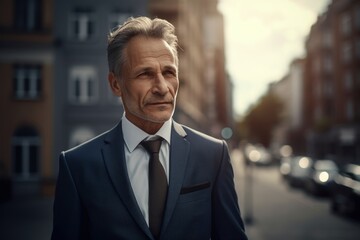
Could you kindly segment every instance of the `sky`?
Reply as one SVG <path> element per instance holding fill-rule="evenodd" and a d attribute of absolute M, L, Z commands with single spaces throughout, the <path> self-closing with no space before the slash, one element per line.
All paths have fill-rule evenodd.
<path fill-rule="evenodd" d="M 218 8 L 224 16 L 225 26 L 225 35 L 226 67 L 234 85 L 233 97 L 235 115 L 239 116 L 244 114 L 251 104 L 256 103 L 260 96 L 266 92 L 269 83 L 280 80 L 288 71 L 289 65 L 293 59 L 305 56 L 304 45 L 307 36 L 310 30 L 311 25 L 316 21 L 318 15 L 325 10 L 331 0 L 219 0 Z"/>

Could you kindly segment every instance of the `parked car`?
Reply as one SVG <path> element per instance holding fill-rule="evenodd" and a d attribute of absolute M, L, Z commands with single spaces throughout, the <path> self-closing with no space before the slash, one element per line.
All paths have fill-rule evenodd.
<path fill-rule="evenodd" d="M 296 156 L 291 158 L 290 159 L 290 169 L 288 174 L 287 175 L 287 179 L 290 185 L 296 187 L 303 187 L 310 173 L 313 162 L 312 158 L 305 156 Z"/>
<path fill-rule="evenodd" d="M 327 159 L 325 160 L 316 160 L 312 165 L 309 172 L 309 175 L 305 182 L 305 189 L 310 193 L 316 195 L 325 194 L 329 194 L 330 189 L 338 172 L 338 168 L 336 164 L 333 160 Z"/>
<path fill-rule="evenodd" d="M 280 161 L 280 165 L 279 169 L 280 173 L 284 180 L 288 180 L 291 170 L 291 165 L 292 157 L 288 156 L 286 157 L 282 157 Z"/>
<path fill-rule="evenodd" d="M 331 201 L 331 209 L 333 212 L 353 217 L 360 218 L 360 165 L 352 164 L 348 164 L 341 168 L 338 174 L 335 179 L 334 184 L 332 188 Z"/>
<path fill-rule="evenodd" d="M 270 153 L 263 145 L 259 144 L 254 145 L 250 144 L 248 144 L 245 149 L 246 156 L 249 161 L 254 164 L 260 166 L 266 166 L 271 164 L 272 162 L 272 157 Z"/>

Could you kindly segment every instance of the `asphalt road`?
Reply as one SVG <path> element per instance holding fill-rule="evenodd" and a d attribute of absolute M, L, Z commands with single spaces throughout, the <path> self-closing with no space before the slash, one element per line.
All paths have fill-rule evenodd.
<path fill-rule="evenodd" d="M 244 166 L 243 161 L 236 151 L 233 155 L 233 163 L 235 175 L 235 181 L 239 197 L 239 201 L 242 208 L 243 218 L 252 220 L 252 224 L 247 224 L 246 228 L 250 240 L 280 240 L 284 239 L 295 240 L 350 240 L 359 239 L 360 235 L 360 222 L 351 220 L 332 214 L 329 209 L 329 199 L 325 197 L 319 198 L 310 196 L 300 189 L 295 189 L 290 187 L 281 179 L 277 167 L 253 167 L 252 170 Z"/>

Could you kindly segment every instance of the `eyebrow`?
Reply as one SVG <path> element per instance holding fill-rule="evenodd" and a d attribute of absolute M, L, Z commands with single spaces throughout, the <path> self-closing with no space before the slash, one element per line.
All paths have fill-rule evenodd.
<path fill-rule="evenodd" d="M 156 68 L 149 66 L 141 66 L 139 67 L 135 70 L 136 75 L 137 74 L 143 72 L 152 71 Z M 163 70 L 171 70 L 176 72 L 177 74 L 177 67 L 175 65 L 171 65 L 171 64 L 169 65 L 165 65 L 163 68 Z"/>
<path fill-rule="evenodd" d="M 177 72 L 177 67 L 176 67 L 172 65 L 166 65 L 165 67 L 164 65 L 164 70 L 171 70 Z"/>
<path fill-rule="evenodd" d="M 145 67 L 138 67 L 140 68 L 136 69 L 136 72 L 140 72 L 151 71 L 153 70 L 153 68 L 148 66 L 143 66 Z"/>

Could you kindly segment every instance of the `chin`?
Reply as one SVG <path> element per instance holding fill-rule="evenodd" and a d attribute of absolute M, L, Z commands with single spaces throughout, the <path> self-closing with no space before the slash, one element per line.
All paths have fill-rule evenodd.
<path fill-rule="evenodd" d="M 167 118 L 149 118 L 148 121 L 155 123 L 161 124 L 169 120 L 170 118 L 171 117 Z"/>
<path fill-rule="evenodd" d="M 153 115 L 148 115 L 147 120 L 151 122 L 158 123 L 163 123 L 169 120 L 172 116 L 172 114 L 163 114 L 155 115 L 151 114 Z"/>

